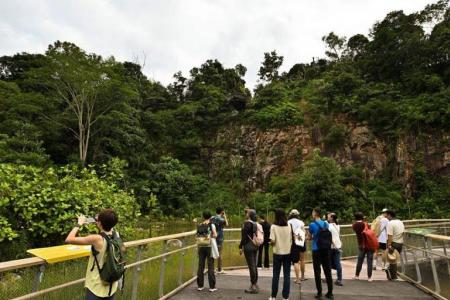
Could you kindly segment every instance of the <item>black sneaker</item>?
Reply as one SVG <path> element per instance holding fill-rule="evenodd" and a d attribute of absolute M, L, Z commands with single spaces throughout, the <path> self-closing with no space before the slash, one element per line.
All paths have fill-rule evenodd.
<path fill-rule="evenodd" d="M 321 294 L 317 294 L 313 297 L 316 299 L 322 299 L 322 294 L 320 293 Z"/>
<path fill-rule="evenodd" d="M 252 294 L 257 294 L 258 292 L 258 290 L 253 288 L 249 288 L 251 289 L 247 289 L 246 288 L 245 293 Z"/>
<path fill-rule="evenodd" d="M 328 293 L 324 296 L 328 299 L 334 299 L 334 297 L 332 293 Z"/>
<path fill-rule="evenodd" d="M 339 286 L 343 286 L 342 282 L 340 281 L 335 281 L 335 285 Z"/>

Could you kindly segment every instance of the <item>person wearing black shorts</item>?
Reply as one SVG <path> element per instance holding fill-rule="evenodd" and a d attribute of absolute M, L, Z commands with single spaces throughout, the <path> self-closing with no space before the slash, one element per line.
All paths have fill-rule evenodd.
<path fill-rule="evenodd" d="M 298 210 L 294 209 L 289 213 L 289 219 L 288 224 L 292 227 L 294 235 L 294 241 L 291 248 L 291 259 L 294 266 L 296 277 L 295 282 L 298 283 L 305 280 L 305 256 L 306 248 L 305 235 L 306 235 L 304 222 L 299 219 L 299 214 Z M 299 276 L 301 272 L 301 277 Z"/>
<path fill-rule="evenodd" d="M 306 251 L 306 246 L 302 246 L 292 245 L 291 254 L 291 258 L 293 265 L 302 262 L 304 263 L 304 255 Z M 304 279 L 303 277 L 302 279 Z"/>

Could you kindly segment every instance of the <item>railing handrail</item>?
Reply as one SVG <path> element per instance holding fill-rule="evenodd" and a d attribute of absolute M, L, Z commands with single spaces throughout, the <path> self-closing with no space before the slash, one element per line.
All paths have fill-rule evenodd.
<path fill-rule="evenodd" d="M 31 257 L 22 259 L 0 262 L 0 273 L 2 272 L 25 268 L 35 266 L 46 264 L 45 260 L 38 257 Z M 180 233 L 161 236 L 125 242 L 124 244 L 126 248 L 130 248 L 147 245 L 151 243 L 159 242 L 168 240 L 172 239 L 176 239 L 188 237 L 195 235 L 195 230 Z M 450 219 L 414 219 L 412 220 L 406 220 L 402 221 L 407 224 L 405 227 L 413 227 L 416 225 L 409 225 L 408 223 L 419 222 L 437 222 L 439 223 L 423 224 L 419 224 L 423 227 L 428 227 L 432 226 L 445 225 L 450 223 Z M 224 231 L 231 232 L 235 232 L 242 230 L 239 228 L 225 228 Z M 340 226 L 343 228 L 351 228 L 352 224 L 345 224 Z M 429 237 L 437 239 L 442 237 L 436 234 L 435 237 Z M 444 240 L 450 240 L 450 236 L 449 238 Z"/>
<path fill-rule="evenodd" d="M 3 272 L 18 269 L 35 266 L 41 265 L 47 263 L 44 259 L 37 257 L 30 257 L 32 258 L 27 258 L 15 260 L 0 262 L 0 272 Z M 186 232 L 175 234 L 161 236 L 157 237 L 138 240 L 126 242 L 124 244 L 126 248 L 131 248 L 146 245 L 152 243 L 181 238 L 192 236 L 195 234 L 195 230 Z M 74 260 L 79 258 L 75 258 Z"/>

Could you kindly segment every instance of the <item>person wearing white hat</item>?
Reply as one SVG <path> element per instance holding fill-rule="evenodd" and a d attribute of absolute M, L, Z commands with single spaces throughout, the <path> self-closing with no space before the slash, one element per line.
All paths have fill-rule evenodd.
<path fill-rule="evenodd" d="M 295 283 L 300 284 L 300 282 L 305 280 L 305 258 L 306 246 L 305 239 L 306 235 L 305 226 L 304 222 L 299 219 L 300 214 L 297 209 L 292 209 L 289 214 L 289 218 L 288 223 L 292 228 L 294 235 L 294 240 L 291 251 L 291 256 L 292 262 L 294 266 L 295 275 L 296 275 Z M 301 272 L 301 277 L 299 276 Z"/>

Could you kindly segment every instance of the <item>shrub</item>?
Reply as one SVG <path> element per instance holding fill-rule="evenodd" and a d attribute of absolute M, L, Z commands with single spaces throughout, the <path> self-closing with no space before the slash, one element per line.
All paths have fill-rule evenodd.
<path fill-rule="evenodd" d="M 2 229 L 0 233 L 0 243 L 14 240 L 23 234 L 30 242 L 30 246 L 41 246 L 61 242 L 63 236 L 68 233 L 75 223 L 77 213 L 92 216 L 102 208 L 112 208 L 117 212 L 120 219 L 118 229 L 126 234 L 127 230 L 133 226 L 133 221 L 138 213 L 134 197 L 119 188 L 114 184 L 98 178 L 96 172 L 85 168 L 81 169 L 75 166 L 68 166 L 57 168 L 43 168 L 13 164 L 0 164 L 0 225 Z"/>

